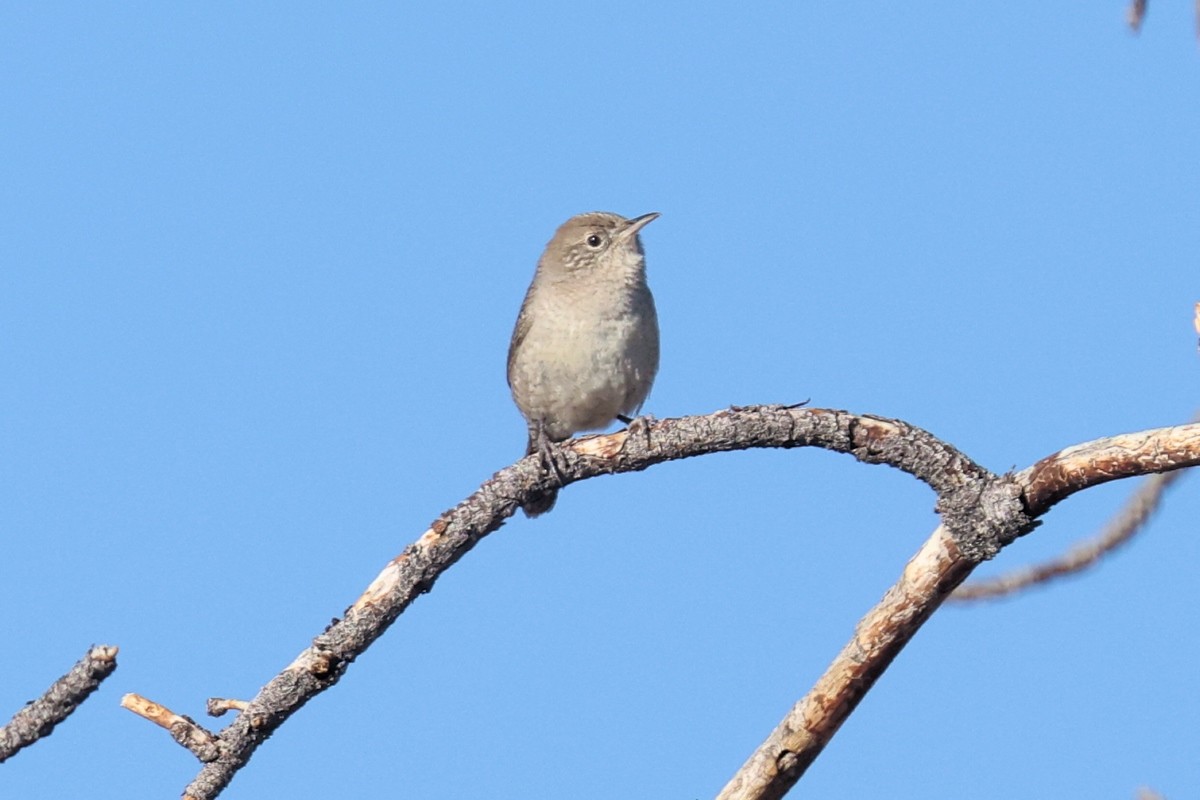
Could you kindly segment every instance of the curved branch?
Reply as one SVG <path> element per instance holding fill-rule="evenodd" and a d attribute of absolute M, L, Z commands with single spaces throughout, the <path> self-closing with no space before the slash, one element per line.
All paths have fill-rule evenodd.
<path fill-rule="evenodd" d="M 67 718 L 116 668 L 117 646 L 93 646 L 83 658 L 73 666 L 69 672 L 51 685 L 41 697 L 29 703 L 14 715 L 11 721 L 0 729 L 0 762 L 4 761 L 20 750 L 52 732 L 55 726 Z"/>
<path fill-rule="evenodd" d="M 600 475 L 642 470 L 664 461 L 747 448 L 816 446 L 851 455 L 864 462 L 888 464 L 915 476 L 935 489 L 943 522 L 876 609 L 862 619 L 853 638 L 811 693 L 801 702 L 722 793 L 721 798 L 781 797 L 796 781 L 893 658 L 945 598 L 979 563 L 1028 530 L 1055 502 L 1090 485 L 1143 472 L 1162 471 L 1200 463 L 1200 424 L 1116 437 L 1062 451 L 1018 475 L 995 476 L 929 433 L 901 421 L 832 410 L 779 405 L 728 409 L 708 415 L 658 421 L 639 419 L 625 431 L 564 442 L 556 475 L 543 471 L 535 454 L 495 474 L 471 496 L 433 522 L 429 530 L 384 568 L 361 597 L 259 692 L 215 739 L 215 758 L 204 765 L 183 796 L 199 800 L 217 797 L 264 740 L 308 701 L 337 682 L 348 668 L 420 594 L 430 591 L 437 578 L 530 499 L 551 488 Z"/>
<path fill-rule="evenodd" d="M 1148 474 L 1166 472 L 1197 465 L 1195 456 L 1200 446 L 1200 422 L 1103 438 L 1064 449 L 1041 460 L 1017 475 L 1016 479 L 1023 485 L 1027 512 L 1034 517 L 1040 517 L 1054 505 L 1076 492 L 1114 480 Z"/>
<path fill-rule="evenodd" d="M 200 800 L 216 797 L 266 738 L 309 700 L 336 683 L 351 665 L 419 595 L 429 591 L 440 575 L 515 512 L 519 505 L 557 484 L 557 477 L 543 471 L 535 454 L 497 473 L 461 504 L 442 515 L 418 540 L 388 565 L 349 609 L 261 690 L 226 728 L 216 734 L 219 756 L 204 765 L 183 796 Z M 817 446 L 851 455 L 867 463 L 886 463 L 915 475 L 944 497 L 979 485 L 991 475 L 929 433 L 900 421 L 830 410 L 781 405 L 726 409 L 709 415 L 656 421 L 640 419 L 623 432 L 568 441 L 561 447 L 563 485 L 599 475 L 643 470 L 657 463 L 711 453 L 752 448 Z"/>

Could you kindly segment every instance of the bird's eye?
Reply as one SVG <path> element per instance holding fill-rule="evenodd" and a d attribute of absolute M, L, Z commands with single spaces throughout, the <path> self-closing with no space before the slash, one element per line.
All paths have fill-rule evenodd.
<path fill-rule="evenodd" d="M 587 245 L 593 248 L 597 248 L 601 245 L 603 240 L 600 236 L 596 234 L 591 234 L 586 240 Z"/>

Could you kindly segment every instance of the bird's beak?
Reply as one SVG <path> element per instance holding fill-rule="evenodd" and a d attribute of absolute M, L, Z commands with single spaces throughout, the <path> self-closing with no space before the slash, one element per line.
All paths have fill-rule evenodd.
<path fill-rule="evenodd" d="M 619 238 L 628 239 L 635 237 L 642 228 L 660 216 L 660 212 L 652 212 L 629 220 L 619 234 Z"/>

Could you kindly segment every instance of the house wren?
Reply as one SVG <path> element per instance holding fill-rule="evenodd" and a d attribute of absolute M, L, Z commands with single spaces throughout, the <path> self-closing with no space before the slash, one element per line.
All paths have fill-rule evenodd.
<path fill-rule="evenodd" d="M 648 396 L 659 364 L 659 332 L 654 301 L 646 281 L 644 256 L 638 232 L 660 214 L 652 213 L 629 219 L 607 212 L 591 212 L 572 217 L 558 228 L 539 261 L 518 316 L 508 354 L 507 376 L 513 399 L 528 423 L 529 439 L 526 454 L 540 453 L 545 467 L 556 470 L 552 442 L 563 441 L 577 432 L 602 428 L 618 418 L 628 422 Z M 527 516 L 534 517 L 553 508 L 557 494 L 556 489 L 532 500 L 523 507 Z"/>

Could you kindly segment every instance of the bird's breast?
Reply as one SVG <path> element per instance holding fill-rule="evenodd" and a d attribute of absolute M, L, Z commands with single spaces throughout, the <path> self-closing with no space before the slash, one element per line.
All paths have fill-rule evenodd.
<path fill-rule="evenodd" d="M 523 397 L 519 403 L 526 414 L 545 419 L 553 438 L 563 438 L 580 431 L 606 427 L 619 415 L 635 413 L 648 394 L 658 367 L 658 325 L 652 298 L 643 284 L 640 291 L 612 293 L 549 292 L 534 299 L 529 326 L 516 367 Z"/>

